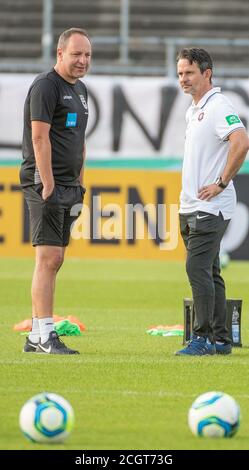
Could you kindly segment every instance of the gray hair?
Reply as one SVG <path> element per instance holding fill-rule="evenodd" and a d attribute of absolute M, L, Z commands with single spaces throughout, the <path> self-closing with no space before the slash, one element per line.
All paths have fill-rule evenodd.
<path fill-rule="evenodd" d="M 85 37 L 91 42 L 88 34 L 86 31 L 80 28 L 71 28 L 61 33 L 61 34 L 58 41 L 57 48 L 65 49 L 70 38 L 73 34 L 79 34 Z"/>

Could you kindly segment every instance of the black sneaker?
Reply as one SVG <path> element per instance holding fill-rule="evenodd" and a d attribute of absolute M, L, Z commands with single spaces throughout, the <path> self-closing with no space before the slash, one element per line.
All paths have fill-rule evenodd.
<path fill-rule="evenodd" d="M 26 337 L 26 341 L 24 346 L 23 348 L 23 352 L 36 352 L 37 347 L 38 343 L 34 343 L 28 338 L 30 337 Z"/>
<path fill-rule="evenodd" d="M 79 354 L 79 352 L 75 350 L 68 348 L 61 340 L 58 335 L 55 331 L 51 331 L 53 332 L 50 332 L 48 340 L 44 343 L 42 345 L 40 340 L 37 346 L 37 353 L 54 354 Z"/>

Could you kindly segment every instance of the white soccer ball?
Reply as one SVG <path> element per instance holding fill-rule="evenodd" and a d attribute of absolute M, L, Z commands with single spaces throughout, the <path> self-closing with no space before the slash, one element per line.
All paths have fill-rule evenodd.
<path fill-rule="evenodd" d="M 188 424 L 193 434 L 197 436 L 210 437 L 232 437 L 238 430 L 240 423 L 240 407 L 233 397 L 225 393 L 212 391 L 201 395 L 194 401 L 189 410 L 188 417 Z"/>
<path fill-rule="evenodd" d="M 20 427 L 25 436 L 33 442 L 46 443 L 55 443 L 62 442 L 69 436 L 74 424 L 74 412 L 69 402 L 59 395 L 52 393 L 41 393 L 31 398 L 25 403 L 20 412 L 19 421 Z"/>

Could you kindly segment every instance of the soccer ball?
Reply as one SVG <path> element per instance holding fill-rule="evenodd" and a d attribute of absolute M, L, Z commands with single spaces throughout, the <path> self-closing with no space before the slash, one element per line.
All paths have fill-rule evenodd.
<path fill-rule="evenodd" d="M 20 412 L 19 421 L 20 427 L 25 436 L 33 442 L 46 443 L 54 443 L 63 442 L 71 432 L 74 424 L 74 412 L 69 402 L 59 395 L 52 393 L 41 393 L 31 398 L 25 403 Z"/>
<path fill-rule="evenodd" d="M 193 402 L 188 414 L 188 423 L 191 430 L 194 435 L 208 437 L 232 437 L 238 430 L 240 422 L 240 407 L 233 397 L 223 392 L 209 392 L 201 395 Z"/>

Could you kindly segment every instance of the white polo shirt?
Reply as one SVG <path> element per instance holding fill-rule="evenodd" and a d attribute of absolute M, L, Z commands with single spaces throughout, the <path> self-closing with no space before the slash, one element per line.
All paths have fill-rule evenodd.
<path fill-rule="evenodd" d="M 182 189 L 180 197 L 180 213 L 191 213 L 197 211 L 202 211 L 217 215 L 221 212 L 225 219 L 230 219 L 234 213 L 236 202 L 236 195 L 233 183 L 234 182 L 230 181 L 228 187 L 219 194 L 208 201 L 198 199 L 198 192 L 204 186 L 214 183 L 219 176 L 221 176 L 225 167 L 229 150 L 229 143 L 228 136 L 237 129 L 244 128 L 244 126 L 230 101 L 222 94 L 220 88 L 216 87 L 208 91 L 196 105 L 193 102 L 187 111 L 186 116 L 187 125 L 184 156 L 182 174 Z"/>

